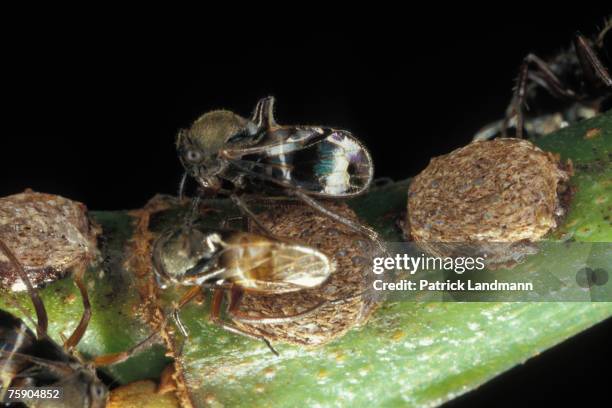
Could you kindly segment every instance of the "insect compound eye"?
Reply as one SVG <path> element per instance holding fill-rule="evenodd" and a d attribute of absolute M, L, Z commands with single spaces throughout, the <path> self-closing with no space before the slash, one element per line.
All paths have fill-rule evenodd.
<path fill-rule="evenodd" d="M 185 154 L 185 158 L 190 162 L 198 162 L 202 159 L 202 155 L 201 152 L 194 150 L 187 150 Z"/>

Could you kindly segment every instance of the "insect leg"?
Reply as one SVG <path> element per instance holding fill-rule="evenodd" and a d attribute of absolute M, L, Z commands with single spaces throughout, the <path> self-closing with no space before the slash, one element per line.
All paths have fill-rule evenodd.
<path fill-rule="evenodd" d="M 160 335 L 161 330 L 153 333 L 143 340 L 134 346 L 127 350 L 122 352 L 109 354 L 96 357 L 93 361 L 94 366 L 98 367 L 101 366 L 107 366 L 117 364 L 125 361 L 130 358 L 130 357 L 143 351 L 149 347 L 157 341 Z"/>
<path fill-rule="evenodd" d="M 608 17 L 610 18 L 604 20 L 604 27 L 600 32 L 597 37 L 597 39 L 595 43 L 597 47 L 602 48 L 603 48 L 604 44 L 604 39 L 607 34 L 612 28 L 612 16 Z"/>
<path fill-rule="evenodd" d="M 245 201 L 236 194 L 232 194 L 230 197 L 242 213 L 253 221 L 257 227 L 265 236 L 274 240 L 278 240 L 283 241 L 283 239 L 279 238 L 265 226 L 257 216 L 248 206 Z"/>
<path fill-rule="evenodd" d="M 183 295 L 179 301 L 174 307 L 171 313 L 173 319 L 178 328 L 181 332 L 183 336 L 188 337 L 188 332 L 186 328 L 182 322 L 179 314 L 181 309 L 201 293 L 201 288 L 198 286 L 194 286 L 187 291 Z"/>
<path fill-rule="evenodd" d="M 318 311 L 322 307 L 326 305 L 329 301 L 324 300 L 309 308 L 301 312 L 291 315 L 275 317 L 257 317 L 251 316 L 239 310 L 240 301 L 242 296 L 241 292 L 240 295 L 236 294 L 232 294 L 227 312 L 232 318 L 234 320 L 241 322 L 255 324 L 281 324 L 291 322 L 310 315 Z"/>
<path fill-rule="evenodd" d="M 516 116 L 516 134 L 517 138 L 523 138 L 523 127 L 524 121 L 523 108 L 525 104 L 528 80 L 532 81 L 546 89 L 555 97 L 560 98 L 576 99 L 577 95 L 571 88 L 565 87 L 559 79 L 550 68 L 547 63 L 534 54 L 528 54 L 524 59 L 519 69 L 519 73 L 514 91 L 512 100 L 502 127 L 502 136 L 506 136 L 509 121 Z M 536 69 L 530 74 L 529 65 L 534 65 Z"/>
<path fill-rule="evenodd" d="M 192 199 L 190 206 L 190 208 L 185 220 L 185 227 L 190 228 L 197 219 L 199 214 L 199 207 L 201 200 L 201 196 L 202 195 L 198 194 Z"/>
<path fill-rule="evenodd" d="M 387 252 L 379 237 L 378 233 L 372 229 L 357 222 L 344 217 L 326 208 L 316 200 L 299 190 L 292 190 L 292 193 L 303 202 L 315 210 L 328 217 L 348 227 L 358 233 L 365 235 L 378 245 L 381 250 L 386 253 Z"/>
<path fill-rule="evenodd" d="M 581 66 L 587 80 L 592 84 L 596 86 L 599 81 L 609 88 L 612 88 L 612 79 L 606 68 L 595 52 L 589 44 L 588 40 L 581 34 L 577 33 L 574 38 L 574 46 Z"/>
<path fill-rule="evenodd" d="M 14 254 L 12 250 L 0 238 L 0 251 L 3 252 L 16 269 L 16 271 L 26 287 L 31 299 L 37 315 L 37 325 L 36 329 L 38 338 L 41 338 L 47 335 L 48 319 L 44 304 L 37 290 L 32 285 L 28 276 L 21 263 Z"/>
<path fill-rule="evenodd" d="M 214 292 L 211 307 L 211 321 L 215 324 L 227 331 L 236 334 L 255 340 L 263 341 L 273 354 L 279 356 L 278 352 L 273 347 L 269 341 L 264 336 L 250 333 L 234 325 L 222 321 L 220 316 L 221 306 L 225 290 L 221 288 L 217 288 Z M 241 295 L 241 291 L 230 290 L 230 306 L 231 308 L 233 303 L 235 308 L 239 303 Z"/>
<path fill-rule="evenodd" d="M 84 276 L 85 268 L 83 267 L 73 272 L 74 283 L 79 289 L 81 295 L 83 306 L 83 313 L 79 323 L 70 337 L 65 341 L 64 346 L 66 349 L 71 350 L 79 343 L 86 331 L 91 317 L 91 307 L 86 286 L 83 280 Z"/>
<path fill-rule="evenodd" d="M 182 176 L 179 184 L 179 188 L 178 193 L 179 201 L 182 202 L 185 196 L 185 190 L 188 177 L 188 173 L 185 171 Z"/>
<path fill-rule="evenodd" d="M 219 227 L 222 229 L 235 229 L 231 227 L 235 221 L 239 221 L 241 225 L 238 229 L 240 229 L 244 231 L 247 231 L 249 227 L 248 222 L 248 218 L 243 215 L 241 216 L 231 217 L 227 217 L 222 220 Z"/>

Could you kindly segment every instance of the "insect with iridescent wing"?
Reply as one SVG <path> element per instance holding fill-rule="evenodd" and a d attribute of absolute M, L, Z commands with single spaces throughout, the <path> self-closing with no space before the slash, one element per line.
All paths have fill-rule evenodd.
<path fill-rule="evenodd" d="M 153 263 L 158 283 L 163 289 L 169 285 L 192 286 L 182 297 L 172 312 L 175 321 L 184 336 L 188 332 L 179 318 L 180 309 L 201 293 L 202 289 L 212 289 L 211 314 L 212 322 L 233 333 L 263 341 L 273 353 L 278 354 L 265 337 L 247 332 L 232 324 L 221 319 L 221 311 L 224 295 L 228 294 L 227 315 L 234 321 L 267 324 L 290 322 L 314 312 L 329 301 L 322 300 L 320 304 L 294 315 L 273 317 L 252 317 L 239 310 L 241 299 L 244 293 L 257 294 L 277 294 L 293 292 L 318 287 L 328 279 L 334 270 L 334 265 L 326 255 L 310 247 L 273 240 L 264 236 L 245 232 L 212 230 L 190 226 L 164 233 L 157 239 L 153 249 Z"/>
<path fill-rule="evenodd" d="M 61 389 L 61 397 L 56 399 L 36 399 L 27 401 L 27 406 L 44 408 L 67 407 L 102 408 L 106 405 L 108 394 L 107 386 L 97 377 L 96 367 L 114 364 L 124 361 L 135 353 L 147 347 L 157 336 L 157 332 L 128 351 L 98 357 L 90 362 L 85 362 L 74 352 L 74 348 L 85 332 L 85 328 L 80 323 L 73 334 L 62 347 L 51 339 L 47 332 L 48 319 L 45 307 L 36 289 L 30 281 L 22 265 L 13 252 L 1 239 L 0 250 L 10 261 L 26 287 L 33 303 L 36 314 L 36 336 L 23 321 L 10 313 L 0 310 L 0 406 L 14 406 L 13 402 L 7 402 L 9 388 L 21 390 L 31 387 L 51 387 Z"/>
<path fill-rule="evenodd" d="M 370 228 L 336 214 L 323 206 L 314 198 L 331 199 L 353 197 L 366 191 L 373 180 L 373 164 L 370 154 L 361 142 L 348 131 L 314 126 L 279 126 L 273 117 L 274 97 L 266 97 L 258 102 L 250 120 L 229 111 L 221 110 L 206 113 L 194 122 L 189 129 L 180 130 L 177 137 L 177 148 L 185 173 L 181 182 L 180 193 L 182 197 L 187 176 L 193 177 L 204 192 L 221 193 L 229 195 L 242 211 L 251 218 L 264 231 L 263 227 L 241 197 L 242 193 L 268 197 L 291 196 L 307 204 L 316 210 L 376 240 L 378 235 Z M 230 188 L 224 188 L 224 184 L 229 184 Z"/>

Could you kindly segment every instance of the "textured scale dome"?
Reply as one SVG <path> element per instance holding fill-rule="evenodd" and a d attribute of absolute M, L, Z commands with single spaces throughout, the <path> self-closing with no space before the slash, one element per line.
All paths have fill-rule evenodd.
<path fill-rule="evenodd" d="M 514 138 L 503 138 L 494 140 L 474 142 L 443 156 L 433 158 L 425 170 L 414 179 L 409 188 L 407 232 L 412 239 L 428 246 L 438 242 L 470 243 L 475 242 L 500 243 L 535 242 L 556 227 L 559 219 L 566 212 L 563 197 L 568 190 L 568 180 L 572 173 L 571 162 L 566 165 L 561 164 L 559 157 L 543 151 L 528 141 Z"/>

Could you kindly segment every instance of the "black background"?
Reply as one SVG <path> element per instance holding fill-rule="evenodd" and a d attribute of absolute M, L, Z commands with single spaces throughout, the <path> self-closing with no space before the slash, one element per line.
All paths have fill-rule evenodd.
<path fill-rule="evenodd" d="M 321 15 L 300 22 L 290 17 L 249 17 L 238 20 L 235 14 L 202 13 L 187 21 L 169 16 L 154 20 L 138 14 L 125 17 L 119 12 L 101 16 L 92 11 L 87 18 L 24 18 L 5 36 L 3 90 L 5 105 L 0 167 L 0 195 L 15 193 L 28 187 L 82 201 L 92 209 L 120 209 L 140 207 L 156 192 L 174 193 L 181 173 L 173 145 L 177 129 L 186 126 L 199 115 L 211 109 L 228 108 L 247 117 L 260 96 L 273 95 L 277 98 L 276 116 L 279 123 L 329 125 L 349 129 L 366 143 L 373 153 L 377 175 L 402 179 L 421 171 L 431 158 L 468 143 L 473 133 L 483 125 L 502 116 L 522 57 L 530 51 L 546 57 L 568 46 L 576 28 L 589 35 L 602 25 L 605 11 L 575 4 L 571 10 L 552 10 L 539 14 L 501 2 L 498 10 L 415 13 L 387 11 L 359 20 Z M 596 373 L 610 365 L 611 324 L 606 322 L 453 402 L 451 406 L 496 406 L 549 401 L 559 395 L 588 403 L 605 391 L 609 377 Z"/>

